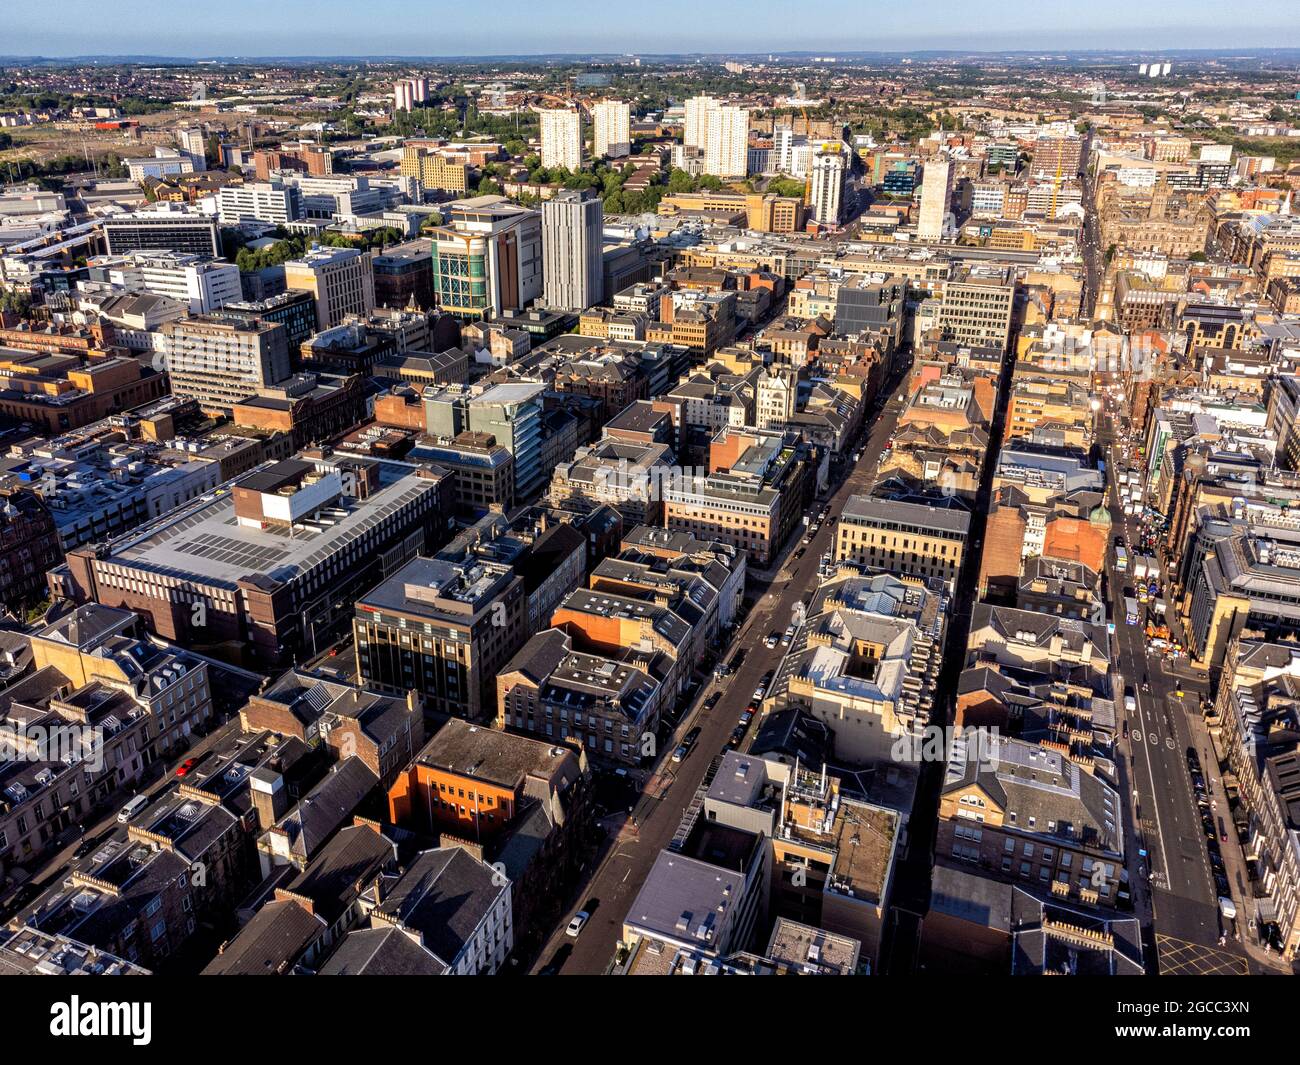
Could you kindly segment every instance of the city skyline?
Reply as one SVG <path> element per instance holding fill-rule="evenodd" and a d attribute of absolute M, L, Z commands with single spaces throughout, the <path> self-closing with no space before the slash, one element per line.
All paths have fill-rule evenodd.
<path fill-rule="evenodd" d="M 1103 50 L 1283 48 L 1300 46 L 1300 29 L 1287 24 L 1288 6 L 1283 0 L 1243 0 L 1230 11 L 1206 0 L 1148 5 L 1140 27 L 1125 23 L 1131 11 L 1118 0 L 1102 0 L 1083 9 L 1071 3 L 1033 4 L 1018 0 L 978 12 L 953 0 L 937 0 L 923 27 L 906 10 L 864 8 L 844 0 L 825 0 L 801 8 L 802 21 L 773 33 L 765 27 L 782 12 L 777 0 L 756 0 L 742 28 L 733 24 L 726 6 L 710 9 L 669 0 L 652 26 L 643 25 L 636 11 L 622 13 L 590 0 L 556 6 L 507 0 L 495 7 L 502 17 L 488 25 L 471 12 L 435 11 L 419 0 L 400 0 L 382 29 L 355 25 L 352 11 L 338 0 L 312 5 L 312 27 L 300 26 L 295 5 L 272 8 L 240 0 L 206 12 L 168 11 L 133 2 L 106 8 L 83 0 L 71 0 L 57 43 L 49 39 L 47 22 L 39 9 L 10 12 L 6 51 L 9 56 L 76 57 L 144 54 L 180 58 L 268 58 L 330 56 L 413 58 L 598 54 L 620 54 L 612 45 L 625 40 L 639 54 L 726 54 L 717 47 L 724 42 L 735 52 L 826 50 L 836 52 Z"/>

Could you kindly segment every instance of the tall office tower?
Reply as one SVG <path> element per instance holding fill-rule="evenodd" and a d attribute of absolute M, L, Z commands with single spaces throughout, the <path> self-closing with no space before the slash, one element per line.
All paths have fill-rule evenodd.
<path fill-rule="evenodd" d="M 540 110 L 541 164 L 545 169 L 564 168 L 576 173 L 583 168 L 583 151 L 581 116 L 578 110 L 573 108 Z"/>
<path fill-rule="evenodd" d="M 702 148 L 706 146 L 708 127 L 708 117 L 710 112 L 718 107 L 718 100 L 708 96 L 698 96 L 686 99 L 685 106 L 684 146 Z"/>
<path fill-rule="evenodd" d="M 631 146 L 630 123 L 630 105 L 625 102 L 613 100 L 602 100 L 593 105 L 591 112 L 594 130 L 594 154 L 597 158 L 608 157 L 623 157 L 630 154 Z"/>
<path fill-rule="evenodd" d="M 542 204 L 542 229 L 544 300 L 549 308 L 579 311 L 600 303 L 603 297 L 603 209 L 601 201 L 589 190 L 565 190 Z"/>
<path fill-rule="evenodd" d="M 848 148 L 841 142 L 824 142 L 819 147 L 814 157 L 811 184 L 811 205 L 814 222 L 824 225 L 838 225 L 842 218 L 844 207 L 844 193 L 850 162 Z"/>
<path fill-rule="evenodd" d="M 745 177 L 748 169 L 748 150 L 749 110 L 734 106 L 720 106 L 709 111 L 705 146 L 704 173 L 725 178 Z"/>
<path fill-rule="evenodd" d="M 940 240 L 943 234 L 944 220 L 949 208 L 951 164 L 946 158 L 937 157 L 925 162 L 918 225 L 918 238 L 922 241 L 932 242 Z"/>
<path fill-rule="evenodd" d="M 207 170 L 206 157 L 205 138 L 201 128 L 186 127 L 178 130 L 177 135 L 181 154 L 190 159 L 194 172 L 201 172 Z"/>

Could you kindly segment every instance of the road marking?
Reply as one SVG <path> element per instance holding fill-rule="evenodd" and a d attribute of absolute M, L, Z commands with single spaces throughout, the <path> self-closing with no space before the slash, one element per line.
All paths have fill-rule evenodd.
<path fill-rule="evenodd" d="M 1151 761 L 1150 748 L 1144 745 L 1143 750 L 1147 764 L 1149 785 L 1152 792 L 1152 808 L 1156 821 L 1156 834 L 1159 842 L 1163 871 L 1169 869 L 1164 837 L 1158 806 L 1155 796 L 1155 776 Z M 1141 694 L 1135 691 L 1135 700 L 1138 710 L 1139 720 L 1144 723 L 1143 704 Z M 1152 742 L 1158 742 L 1155 734 L 1151 733 Z"/>

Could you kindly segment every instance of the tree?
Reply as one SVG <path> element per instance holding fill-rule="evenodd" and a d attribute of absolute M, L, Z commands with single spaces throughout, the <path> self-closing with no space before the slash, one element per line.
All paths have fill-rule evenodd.
<path fill-rule="evenodd" d="M 678 168 L 673 168 L 669 174 L 667 186 L 669 193 L 674 194 L 692 191 L 695 187 L 695 179 L 687 172 Z"/>
<path fill-rule="evenodd" d="M 31 310 L 30 296 L 14 288 L 6 288 L 0 291 L 0 312 L 7 312 L 15 314 L 21 317 L 27 317 Z"/>
<path fill-rule="evenodd" d="M 805 188 L 804 183 L 796 179 L 779 178 L 771 180 L 767 187 L 767 191 L 779 196 L 802 198 Z"/>

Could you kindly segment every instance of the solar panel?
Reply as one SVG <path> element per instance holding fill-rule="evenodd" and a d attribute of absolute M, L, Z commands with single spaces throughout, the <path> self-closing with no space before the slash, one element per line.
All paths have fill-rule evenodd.
<path fill-rule="evenodd" d="M 323 684 L 313 683 L 307 688 L 304 698 L 315 711 L 323 711 L 332 700 L 330 694 Z"/>

